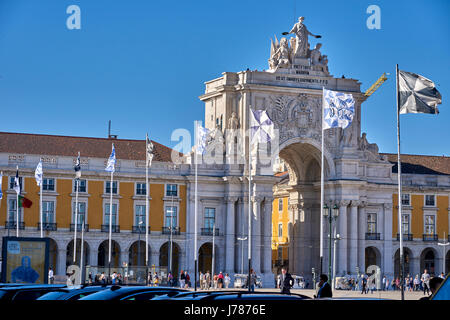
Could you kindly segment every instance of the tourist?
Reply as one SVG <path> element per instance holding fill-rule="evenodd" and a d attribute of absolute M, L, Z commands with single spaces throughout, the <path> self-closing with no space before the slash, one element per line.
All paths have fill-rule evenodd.
<path fill-rule="evenodd" d="M 290 294 L 290 290 L 293 285 L 294 281 L 294 280 L 290 274 L 288 273 L 286 267 L 283 267 L 281 276 L 279 278 L 279 285 L 278 285 L 282 294 Z"/>
<path fill-rule="evenodd" d="M 231 283 L 231 279 L 228 273 L 226 273 L 224 279 L 225 288 L 228 289 L 229 287 L 230 281 Z"/>
<path fill-rule="evenodd" d="M 54 273 L 51 267 L 50 266 L 48 273 L 48 282 L 49 284 L 53 284 L 54 282 Z"/>
<path fill-rule="evenodd" d="M 423 297 L 420 299 L 418 300 L 429 300 L 431 296 L 433 294 L 435 293 L 441 284 L 444 280 L 441 277 L 437 276 L 439 277 L 434 277 L 429 280 L 429 284 L 428 285 L 431 292 L 431 295 Z"/>
<path fill-rule="evenodd" d="M 323 274 L 322 273 L 319 277 L 320 282 L 318 284 L 319 289 L 317 295 L 318 296 L 314 295 L 314 298 L 331 298 L 332 296 L 332 290 L 330 284 L 326 281 L 328 281 L 328 279 L 327 275 Z"/>
<path fill-rule="evenodd" d="M 217 278 L 219 279 L 217 279 L 218 283 L 218 288 L 221 289 L 223 288 L 224 276 L 221 270 Z"/>
<path fill-rule="evenodd" d="M 180 277 L 180 288 L 184 288 L 185 286 L 185 274 L 183 270 L 181 270 Z"/>
<path fill-rule="evenodd" d="M 424 272 L 421 277 L 422 287 L 423 285 L 423 291 L 424 295 L 427 294 L 429 294 L 429 289 L 430 273 L 429 275 L 427 269 L 424 269 Z"/>

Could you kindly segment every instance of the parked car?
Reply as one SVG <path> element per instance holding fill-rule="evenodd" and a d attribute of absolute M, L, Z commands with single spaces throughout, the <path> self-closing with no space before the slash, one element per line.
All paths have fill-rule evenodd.
<path fill-rule="evenodd" d="M 161 296 L 153 299 L 154 300 L 244 300 L 242 301 L 249 300 L 298 300 L 311 299 L 310 297 L 298 294 L 293 294 L 289 295 L 271 292 L 254 292 L 250 293 L 246 291 L 224 291 L 205 291 L 182 293 L 172 297 L 165 296 Z"/>
<path fill-rule="evenodd" d="M 137 286 L 132 286 L 130 287 L 126 286 L 114 285 L 106 289 L 89 295 L 78 300 L 145 300 L 149 300 L 158 296 L 163 295 L 174 296 L 181 292 L 185 292 L 188 290 L 172 287 L 159 287 Z"/>
<path fill-rule="evenodd" d="M 82 286 L 63 288 L 47 293 L 38 298 L 37 300 L 78 300 L 89 295 L 100 291 L 109 288 L 106 285 L 102 286 L 92 285 L 94 286 Z"/>
<path fill-rule="evenodd" d="M 32 285 L 12 286 L 8 286 L 0 288 L 0 300 L 6 301 L 19 300 L 35 300 L 41 296 L 47 293 L 66 287 L 66 285 L 57 285 L 53 284 L 49 285 L 42 284 L 44 285 Z"/>

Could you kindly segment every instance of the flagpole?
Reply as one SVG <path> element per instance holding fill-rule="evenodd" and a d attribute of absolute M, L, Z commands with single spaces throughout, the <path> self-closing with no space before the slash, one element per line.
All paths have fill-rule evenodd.
<path fill-rule="evenodd" d="M 145 253 L 146 257 L 145 258 L 145 265 L 148 266 L 148 242 L 149 214 L 149 190 L 150 186 L 148 182 L 149 177 L 148 176 L 148 160 L 149 162 L 148 155 L 148 149 L 147 151 L 148 145 L 147 147 L 148 139 L 148 134 L 146 134 L 146 222 L 145 227 L 146 225 L 145 242 L 146 248 Z M 148 276 L 146 273 L 146 277 L 148 280 Z M 140 247 L 140 242 L 139 245 Z"/>
<path fill-rule="evenodd" d="M 19 237 L 19 202 L 20 184 L 20 179 L 17 177 L 17 182 L 19 186 L 19 193 L 16 192 L 16 236 Z M 18 166 L 16 166 L 17 171 L 17 175 L 18 177 Z"/>
<path fill-rule="evenodd" d="M 197 210 L 197 173 L 198 167 L 197 169 L 198 160 L 197 156 L 198 142 L 198 123 L 196 120 L 195 125 L 195 178 L 195 193 L 194 198 L 195 196 L 194 205 L 194 266 L 194 291 L 197 291 L 197 275 L 198 269 L 197 271 L 198 266 L 197 255 L 197 215 L 198 217 Z"/>
<path fill-rule="evenodd" d="M 80 262 L 80 283 L 83 284 L 83 260 L 84 242 L 84 237 L 85 219 L 85 213 L 83 217 L 82 227 L 81 232 L 81 245 Z"/>
<path fill-rule="evenodd" d="M 251 243 L 251 137 L 250 120 L 251 106 L 250 106 L 248 114 L 248 126 L 249 130 L 248 143 L 248 175 L 249 175 L 248 179 L 249 183 L 248 206 L 248 260 L 248 287 L 249 293 L 251 290 L 251 260 L 252 256 Z"/>
<path fill-rule="evenodd" d="M 74 246 L 73 263 L 77 262 L 76 261 L 76 253 L 77 239 L 77 235 L 78 217 L 78 194 L 79 184 L 79 180 L 77 177 L 75 180 L 76 191 L 75 214 L 75 219 L 74 238 Z"/>
<path fill-rule="evenodd" d="M 40 233 L 42 239 L 43 237 L 43 216 L 42 207 L 43 189 L 43 174 L 42 172 L 42 177 L 40 183 Z M 42 162 L 42 157 L 41 160 Z M 43 173 L 43 170 L 42 171 Z"/>
<path fill-rule="evenodd" d="M 109 214 L 110 212 L 109 219 L 109 241 L 108 260 L 108 268 L 109 278 L 111 275 L 110 269 L 111 265 L 111 256 L 112 236 L 112 202 L 113 182 L 113 171 L 111 171 L 111 175 L 110 194 L 110 207 Z"/>
<path fill-rule="evenodd" d="M 399 207 L 398 214 L 399 234 L 400 256 L 400 268 L 401 290 L 401 299 L 404 300 L 404 273 L 403 242 L 402 219 L 402 196 L 401 173 L 401 168 L 400 145 L 400 119 L 399 106 L 400 102 L 399 89 L 399 75 L 398 64 L 396 64 L 396 85 L 397 107 L 397 131 L 398 161 L 398 209 Z"/>
<path fill-rule="evenodd" d="M 320 275 L 323 271 L 323 241 L 324 227 L 324 223 L 323 219 L 324 219 L 322 212 L 324 205 L 324 131 L 323 127 L 324 117 L 324 106 L 323 99 L 324 91 L 322 93 L 322 120 L 321 127 L 322 125 L 321 144 L 321 190 L 320 211 L 319 210 L 320 218 Z M 324 90 L 324 86 L 323 89 Z"/>

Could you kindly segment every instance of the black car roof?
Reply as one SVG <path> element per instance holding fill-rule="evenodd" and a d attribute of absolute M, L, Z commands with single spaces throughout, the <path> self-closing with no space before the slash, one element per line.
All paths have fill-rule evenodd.
<path fill-rule="evenodd" d="M 53 288 L 57 289 L 62 288 L 67 288 L 67 286 L 65 285 L 61 285 L 55 284 L 51 285 L 41 284 L 36 284 L 34 285 L 26 285 L 20 286 L 4 287 L 0 288 L 0 290 L 14 291 L 19 290 L 39 289 Z"/>

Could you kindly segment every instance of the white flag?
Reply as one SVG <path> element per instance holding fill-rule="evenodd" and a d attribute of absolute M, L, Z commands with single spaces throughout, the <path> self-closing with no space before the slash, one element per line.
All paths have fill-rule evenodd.
<path fill-rule="evenodd" d="M 17 165 L 16 175 L 14 181 L 14 189 L 18 195 L 19 193 L 20 195 L 21 189 L 19 176 L 18 167 Z"/>
<path fill-rule="evenodd" d="M 0 200 L 1 200 L 3 196 L 2 187 L 2 181 L 3 175 L 1 171 L 0 173 Z"/>
<path fill-rule="evenodd" d="M 78 156 L 76 162 L 76 164 L 74 168 L 75 174 L 77 179 L 79 179 L 81 176 L 81 165 L 80 158 L 80 154 L 78 151 Z"/>
<path fill-rule="evenodd" d="M 347 94 L 340 92 L 324 89 L 323 90 L 323 129 L 333 128 L 336 127 L 340 127 L 344 129 L 350 125 L 353 119 L 355 111 L 354 106 L 355 102 L 352 94 Z"/>
<path fill-rule="evenodd" d="M 251 109 L 250 116 L 251 122 L 250 126 L 251 132 L 251 141 L 252 145 L 255 142 L 266 143 L 273 139 L 275 135 L 274 132 L 274 124 L 270 118 L 265 110 L 255 110 Z"/>
<path fill-rule="evenodd" d="M 147 163 L 146 165 L 150 167 L 151 165 L 154 154 L 153 153 L 154 146 L 150 139 L 149 138 L 147 133 L 146 138 L 146 155 Z"/>
<path fill-rule="evenodd" d="M 110 157 L 108 159 L 107 165 L 105 169 L 105 171 L 111 172 L 115 172 L 116 157 L 115 152 L 114 144 L 112 144 L 112 151 Z"/>
<path fill-rule="evenodd" d="M 37 186 L 41 186 L 43 178 L 42 160 L 43 159 L 41 159 L 38 164 L 35 171 L 35 177 L 37 185 Z"/>
<path fill-rule="evenodd" d="M 204 153 L 206 149 L 206 141 L 209 134 L 209 130 L 208 129 L 203 127 L 200 125 L 197 126 L 196 143 L 196 150 L 197 154 L 204 154 Z"/>

